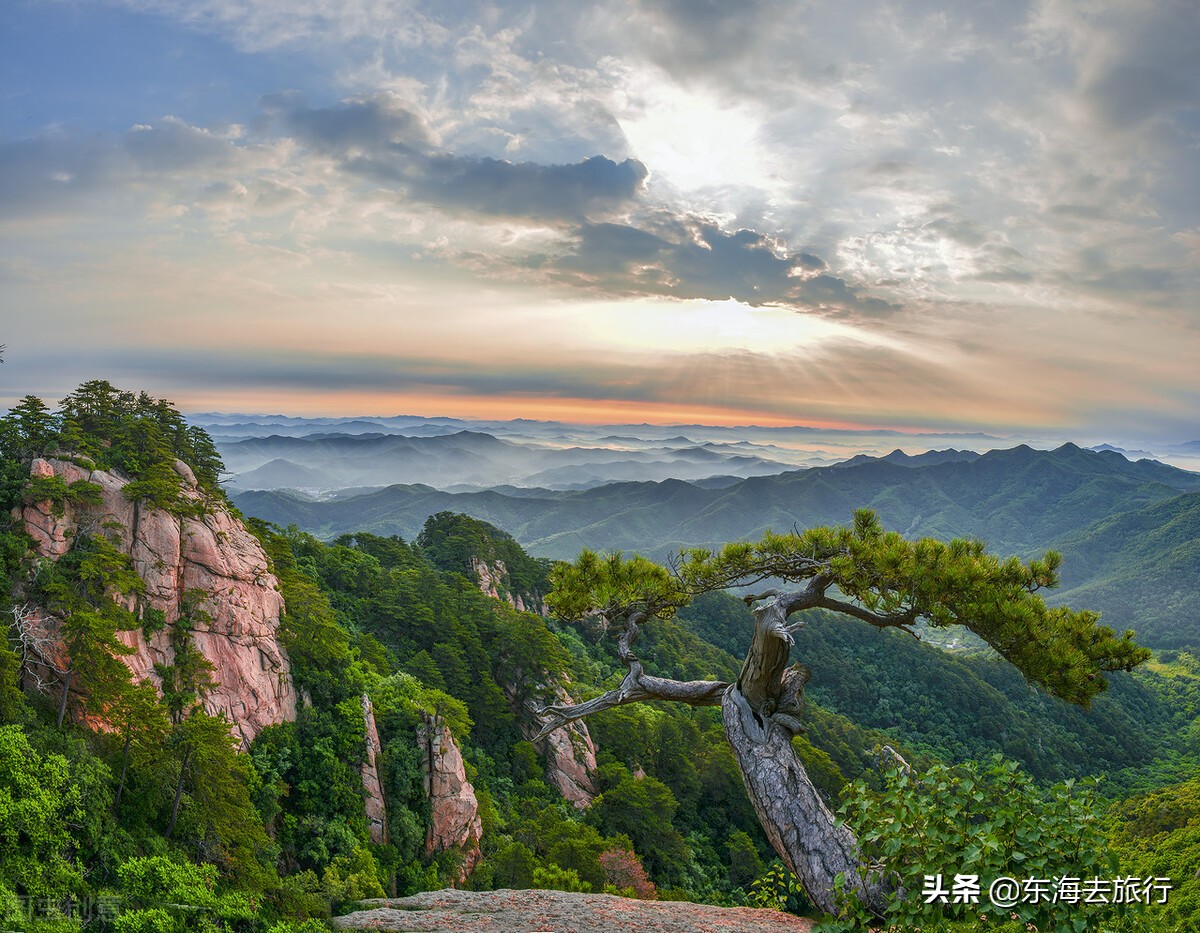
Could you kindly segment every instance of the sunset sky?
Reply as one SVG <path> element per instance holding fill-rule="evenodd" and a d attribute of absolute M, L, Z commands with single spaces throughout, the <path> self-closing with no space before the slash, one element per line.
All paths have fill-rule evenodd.
<path fill-rule="evenodd" d="M 1200 439 L 1200 4 L 1192 0 L 1066 0 L 942 3 L 872 0 L 625 0 L 504 3 L 404 0 L 5 0 L 0 6 L 0 337 L 0 409 L 29 392 L 55 401 L 84 379 L 100 378 L 174 400 L 184 411 L 445 415 L 590 421 L 791 424 L 1054 435 L 1093 442 L 1179 442 Z"/>

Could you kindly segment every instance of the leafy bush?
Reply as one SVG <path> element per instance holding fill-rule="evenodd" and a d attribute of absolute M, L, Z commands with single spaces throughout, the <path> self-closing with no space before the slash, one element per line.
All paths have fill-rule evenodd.
<path fill-rule="evenodd" d="M 934 927 L 946 918 L 982 923 L 999 915 L 1033 926 L 1043 933 L 1078 933 L 1097 928 L 1098 921 L 1114 911 L 1106 904 L 1055 902 L 1054 891 L 1067 894 L 1069 881 L 1114 877 L 1116 865 L 1105 857 L 1105 841 L 1097 821 L 1094 782 L 1066 782 L 1042 791 L 1011 761 L 995 755 L 987 764 L 969 763 L 953 767 L 937 764 L 919 776 L 900 766 L 885 771 L 883 790 L 871 791 L 862 780 L 849 785 L 839 815 L 858 836 L 866 864 L 878 865 L 900 892 L 890 905 L 887 920 L 900 930 Z M 998 912 L 989 899 L 989 886 L 998 878 L 1046 879 L 1045 894 Z M 953 890 L 957 876 L 974 876 L 979 889 L 974 903 L 954 903 L 954 896 L 931 898 L 934 883 Z M 866 929 L 871 918 L 857 902 L 847 899 L 840 921 L 826 926 L 828 931 Z"/>
<path fill-rule="evenodd" d="M 750 888 L 749 904 L 755 908 L 788 911 L 790 901 L 804 900 L 803 889 L 795 877 L 781 862 L 776 861 L 766 873 L 752 882 Z"/>

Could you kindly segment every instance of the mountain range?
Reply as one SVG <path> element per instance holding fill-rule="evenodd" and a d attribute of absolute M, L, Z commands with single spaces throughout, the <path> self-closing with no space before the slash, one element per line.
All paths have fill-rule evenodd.
<path fill-rule="evenodd" d="M 465 430 L 428 436 L 375 433 L 354 434 L 320 433 L 299 437 L 276 435 L 222 441 L 218 447 L 231 475 L 226 484 L 231 489 L 293 488 L 324 492 L 349 487 L 377 487 L 399 483 L 436 485 L 440 488 L 485 488 L 503 484 L 560 489 L 583 488 L 621 480 L 703 479 L 723 474 L 738 477 L 773 474 L 803 465 L 829 462 L 821 458 L 747 443 L 697 443 L 686 437 L 675 437 L 651 444 L 633 439 L 613 438 L 608 446 L 555 446 L 537 442 L 502 439 L 486 433 Z"/>
<path fill-rule="evenodd" d="M 1090 451 L 1068 443 L 1050 452 L 1027 447 L 927 458 L 863 458 L 856 462 L 746 478 L 717 486 L 679 481 L 614 483 L 581 490 L 492 490 L 454 493 L 423 485 L 398 485 L 357 494 L 348 492 L 322 502 L 286 491 L 238 492 L 233 499 L 243 512 L 283 526 L 294 524 L 323 538 L 360 530 L 412 539 L 428 516 L 442 511 L 462 512 L 507 530 L 534 555 L 567 560 L 584 548 L 636 551 L 663 561 L 685 547 L 715 547 L 727 541 L 758 538 L 768 528 L 778 531 L 847 522 L 857 507 L 876 509 L 885 525 L 910 536 L 982 538 L 994 552 L 1028 557 L 1055 547 L 1067 556 L 1059 598 L 1102 610 L 1110 626 L 1135 628 L 1150 643 L 1164 646 L 1200 643 L 1195 610 L 1200 549 L 1200 475 L 1150 460 L 1132 462 L 1114 451 Z"/>

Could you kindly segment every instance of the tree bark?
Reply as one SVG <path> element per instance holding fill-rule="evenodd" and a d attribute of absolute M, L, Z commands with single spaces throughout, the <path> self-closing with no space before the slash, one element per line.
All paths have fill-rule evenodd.
<path fill-rule="evenodd" d="M 748 796 L 771 843 L 800 882 L 815 907 L 837 915 L 836 878 L 842 875 L 844 892 L 853 893 L 871 911 L 882 917 L 891 891 L 875 871 L 864 873 L 856 839 L 849 829 L 837 823 L 794 751 L 791 738 L 800 730 L 801 698 L 809 673 L 802 665 L 787 666 L 792 640 L 787 623 L 789 613 L 815 605 L 821 596 L 812 590 L 783 595 L 753 612 L 756 620 L 753 639 L 737 683 L 724 692 L 722 707 L 725 733 L 737 760 Z"/>
<path fill-rule="evenodd" d="M 186 769 L 190 759 L 191 751 L 191 746 L 185 750 L 185 755 L 181 767 L 174 798 L 170 821 L 165 835 L 168 839 L 172 836 L 176 823 L 179 811 Z"/>
<path fill-rule="evenodd" d="M 57 716 L 56 728 L 61 728 L 65 716 L 70 684 L 72 677 L 73 671 L 69 670 L 65 673 L 62 689 L 59 708 Z"/>
<path fill-rule="evenodd" d="M 856 839 L 848 828 L 837 823 L 793 750 L 790 731 L 766 719 L 763 726 L 736 685 L 727 689 L 722 706 L 726 737 L 732 746 L 750 800 L 769 841 L 795 875 L 815 907 L 834 915 L 838 913 L 835 884 L 838 874 L 844 875 L 844 891 L 855 892 L 867 908 L 881 916 L 886 906 L 888 892 L 875 877 L 862 880 Z"/>
<path fill-rule="evenodd" d="M 788 665 L 793 631 L 804 623 L 787 623 L 791 613 L 825 605 L 827 581 L 818 577 L 803 591 L 770 595 L 775 598 L 754 610 L 755 632 L 736 684 L 711 681 L 680 682 L 647 676 L 630 648 L 644 614 L 631 612 L 620 640 L 619 653 L 629 670 L 620 687 L 585 703 L 544 708 L 544 725 L 537 738 L 597 711 L 644 700 L 670 700 L 696 705 L 722 705 L 725 734 L 733 749 L 750 800 L 770 842 L 799 881 L 815 906 L 834 915 L 838 914 L 837 877 L 843 876 L 842 888 L 881 918 L 895 890 L 875 870 L 864 871 L 856 839 L 850 829 L 838 824 L 805 771 L 792 746 L 792 737 L 802 731 L 802 694 L 811 673 L 801 664 Z M 893 625 L 893 619 L 880 617 L 876 624 Z"/>

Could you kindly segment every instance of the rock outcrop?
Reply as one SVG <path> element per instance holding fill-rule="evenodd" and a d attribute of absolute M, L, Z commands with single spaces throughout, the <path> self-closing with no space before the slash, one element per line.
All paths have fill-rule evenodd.
<path fill-rule="evenodd" d="M 361 704 L 364 721 L 366 738 L 364 759 L 360 769 L 362 783 L 365 796 L 364 805 L 371 841 L 380 845 L 388 843 L 388 832 L 386 804 L 377 764 L 377 760 L 381 747 L 372 704 L 368 695 L 364 692 L 361 696 Z"/>
<path fill-rule="evenodd" d="M 332 919 L 334 930 L 404 931 L 410 933 L 458 933 L 467 929 L 495 933 L 529 933 L 533 931 L 559 931 L 563 933 L 694 933 L 699 930 L 718 930 L 724 933 L 810 933 L 816 922 L 775 910 L 744 907 L 721 907 L 677 901 L 645 901 L 604 894 L 585 894 L 543 890 L 506 890 L 475 892 L 445 889 L 402 898 L 359 901 L 354 913 Z"/>
<path fill-rule="evenodd" d="M 586 726 L 581 719 L 536 741 L 536 748 L 547 760 L 546 778 L 572 805 L 582 809 L 590 805 L 597 793 L 592 778 L 596 768 L 596 749 Z M 544 616 L 550 615 L 544 599 L 536 594 L 527 594 L 529 607 L 521 594 L 513 594 L 509 588 L 509 575 L 504 560 L 485 561 L 477 557 L 471 557 L 471 567 L 481 591 L 489 596 L 506 601 L 519 611 L 527 611 Z M 545 704 L 534 696 L 530 696 L 516 685 L 506 684 L 505 691 L 525 738 L 532 741 L 542 727 L 541 710 Z M 553 704 L 569 704 L 573 702 L 562 683 L 534 685 L 534 693 L 545 695 L 553 691 Z"/>
<path fill-rule="evenodd" d="M 427 795 L 431 805 L 431 825 L 427 834 L 425 848 L 427 855 L 454 850 L 461 855 L 459 883 L 471 873 L 481 857 L 480 845 L 482 826 L 473 786 L 467 778 L 462 756 L 446 724 L 438 718 L 427 716 L 416 734 L 422 753 L 422 765 Z"/>
<path fill-rule="evenodd" d="M 555 730 L 540 740 L 534 740 L 543 725 L 542 712 L 545 704 L 533 695 L 519 701 L 516 688 L 506 685 L 506 694 L 517 716 L 519 726 L 526 739 L 532 742 L 547 761 L 546 778 L 559 792 L 579 810 L 588 807 L 597 795 L 593 777 L 597 767 L 595 745 L 582 719 Z M 560 682 L 551 687 L 539 685 L 538 693 L 553 689 L 555 705 L 571 705 L 574 701 Z"/>
<path fill-rule="evenodd" d="M 178 618 L 187 594 L 200 590 L 206 595 L 200 606 L 206 615 L 194 624 L 191 643 L 213 666 L 214 687 L 203 700 L 209 714 L 225 714 L 247 746 L 265 726 L 295 719 L 295 698 L 288 657 L 277 636 L 284 602 L 259 542 L 219 503 L 208 503 L 199 516 L 176 514 L 127 499 L 122 491 L 129 481 L 113 473 L 87 469 L 70 460 L 36 459 L 31 468 L 32 477 L 58 477 L 68 484 L 83 480 L 101 487 L 98 504 L 36 502 L 14 509 L 14 516 L 22 520 L 39 559 L 59 560 L 79 534 L 108 534 L 131 559 L 134 568 L 146 585 L 139 606 L 163 612 L 166 627 L 148 636 L 140 629 L 117 634 L 134 652 L 122 658 L 136 679 L 161 684 L 154 665 L 170 665 L 174 658 L 169 629 Z M 34 606 L 32 619 L 35 631 L 61 659 L 65 653 L 58 638 L 61 621 Z M 198 504 L 206 498 L 189 466 L 176 460 L 175 470 L 182 480 L 182 497 Z"/>
<path fill-rule="evenodd" d="M 480 590 L 487 595 L 506 601 L 516 610 L 523 612 L 527 611 L 544 617 L 550 614 L 543 597 L 535 593 L 514 593 L 510 588 L 510 577 L 504 560 L 498 558 L 491 561 L 486 561 L 472 555 L 470 565 Z"/>

